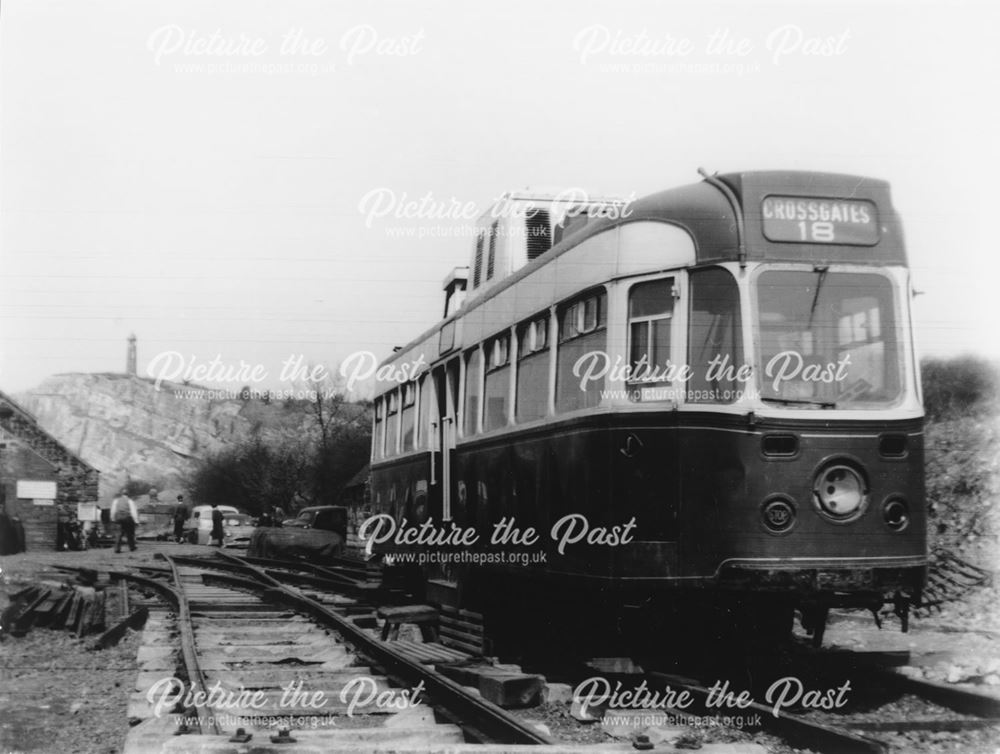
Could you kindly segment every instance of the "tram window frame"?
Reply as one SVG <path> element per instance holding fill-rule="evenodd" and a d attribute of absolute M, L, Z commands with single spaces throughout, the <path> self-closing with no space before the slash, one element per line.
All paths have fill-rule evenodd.
<path fill-rule="evenodd" d="M 550 363 L 550 345 L 549 341 L 550 315 L 547 311 L 517 325 L 517 368 L 515 380 L 514 419 L 517 424 L 543 418 L 548 415 Z"/>
<path fill-rule="evenodd" d="M 384 457 L 384 441 L 385 437 L 384 432 L 385 427 L 384 414 L 384 404 L 382 398 L 379 397 L 375 399 L 373 410 L 374 415 L 373 440 L 373 459 L 380 459 Z"/>
<path fill-rule="evenodd" d="M 830 408 L 863 410 L 896 406 L 907 399 L 909 378 L 904 335 L 900 322 L 903 316 L 899 283 L 888 270 L 871 268 L 834 269 L 827 271 L 782 265 L 759 270 L 752 279 L 755 352 L 762 402 L 792 411 L 802 403 L 816 403 Z M 795 286 L 796 290 L 811 290 L 804 306 L 808 307 L 816 299 L 813 318 L 804 328 L 801 319 L 789 319 L 779 324 L 764 319 L 770 308 L 765 290 L 776 285 Z M 848 368 L 833 381 L 801 380 L 801 372 L 781 382 L 781 390 L 775 390 L 768 364 L 781 352 L 796 353 L 805 365 L 842 364 Z M 798 339 L 798 344 L 787 343 L 774 347 L 781 337 Z M 806 276 L 812 279 L 812 288 L 803 288 Z M 780 302 L 787 307 L 789 299 L 784 297 Z"/>
<path fill-rule="evenodd" d="M 739 284 L 730 270 L 719 265 L 689 271 L 687 286 L 687 326 L 685 336 L 686 340 L 687 366 L 690 377 L 686 383 L 685 402 L 691 404 L 716 405 L 730 405 L 738 401 L 743 393 L 746 385 L 738 379 L 739 372 L 746 369 L 742 301 Z M 722 347 L 727 347 L 728 365 L 731 369 L 725 374 L 738 376 L 735 381 L 727 379 L 727 386 L 723 388 L 707 381 L 707 369 L 702 367 L 701 360 L 694 357 L 694 348 L 708 348 L 711 344 L 696 341 L 694 329 L 704 327 L 700 315 L 696 315 L 696 307 L 703 299 L 716 305 L 721 301 L 729 306 L 727 314 L 730 319 L 723 322 L 723 340 L 716 344 L 715 358 L 723 359 Z M 719 281 L 724 281 L 726 301 L 716 294 L 714 298 L 703 297 L 705 292 L 714 288 L 721 288 Z M 717 329 L 718 321 L 713 321 L 706 329 L 706 337 L 711 335 Z M 713 274 L 719 279 L 713 285 L 710 279 Z"/>
<path fill-rule="evenodd" d="M 398 454 L 400 429 L 399 415 L 400 411 L 399 403 L 398 388 L 394 388 L 386 394 L 386 438 L 385 445 L 386 449 L 385 454 L 387 458 Z"/>
<path fill-rule="evenodd" d="M 559 343 L 568 342 L 579 337 L 590 334 L 601 328 L 606 328 L 607 322 L 607 292 L 603 287 L 574 298 L 558 307 L 559 335 Z M 593 312 L 593 323 L 587 326 L 587 311 Z M 567 324 L 573 324 L 572 334 L 567 333 Z M 588 310 L 588 304 L 595 305 Z"/>
<path fill-rule="evenodd" d="M 672 275 L 668 277 L 645 280 L 632 284 L 629 289 L 627 307 L 627 351 L 629 362 L 629 375 L 628 384 L 661 385 L 669 384 L 670 380 L 656 380 L 642 379 L 642 375 L 637 373 L 637 365 L 641 360 L 635 352 L 636 343 L 635 338 L 636 325 L 645 325 L 645 347 L 643 353 L 647 358 L 647 370 L 665 369 L 672 364 L 672 351 L 675 340 L 673 331 L 677 318 L 675 314 L 678 300 L 680 299 L 677 276 Z M 637 292 L 651 290 L 658 286 L 666 286 L 664 299 L 667 303 L 666 307 L 651 314 L 634 314 Z M 666 337 L 666 343 L 657 342 L 654 332 L 662 329 Z M 661 356 L 665 356 L 665 363 L 661 363 Z M 658 353 L 662 349 L 666 354 Z"/>
<path fill-rule="evenodd" d="M 463 437 L 473 437 L 481 432 L 481 425 L 483 386 L 483 348 L 478 345 L 463 353 L 464 363 L 464 392 L 462 398 L 463 415 L 461 424 Z M 470 391 L 470 386 L 474 387 L 475 391 Z M 473 376 L 476 380 L 472 382 Z"/>
<path fill-rule="evenodd" d="M 580 409 L 594 408 L 599 405 L 605 380 L 592 381 L 581 390 L 578 376 L 573 375 L 573 366 L 579 357 L 588 351 L 607 350 L 608 339 L 607 326 L 608 291 L 603 285 L 588 290 L 569 299 L 557 306 L 556 312 L 558 328 L 556 359 L 555 413 L 564 413 Z M 603 333 L 603 342 L 598 343 L 595 335 Z M 568 353 L 580 351 L 576 356 L 571 358 Z"/>
<path fill-rule="evenodd" d="M 544 315 L 532 318 L 518 326 L 518 360 L 548 350 L 548 332 L 550 325 L 549 314 L 545 313 Z"/>
<path fill-rule="evenodd" d="M 419 395 L 419 402 L 417 414 L 415 448 L 424 449 L 432 447 L 434 441 L 431 426 L 432 421 L 437 422 L 437 417 L 432 412 L 432 405 L 434 386 L 432 375 L 428 371 L 417 380 L 417 388 Z"/>
<path fill-rule="evenodd" d="M 417 422 L 416 399 L 416 382 L 410 381 L 402 385 L 400 389 L 402 394 L 400 413 L 400 447 L 402 453 L 415 448 L 415 443 Z"/>
<path fill-rule="evenodd" d="M 505 332 L 486 341 L 487 345 L 485 350 L 489 353 L 489 362 L 486 370 L 486 374 L 510 365 L 510 332 Z"/>
<path fill-rule="evenodd" d="M 510 370 L 511 366 L 510 347 L 511 334 L 508 330 L 489 339 L 485 343 L 484 354 L 488 356 L 483 383 L 483 422 L 482 426 L 484 432 L 508 426 L 508 403 L 510 395 Z M 500 400 L 499 409 L 496 401 Z"/>

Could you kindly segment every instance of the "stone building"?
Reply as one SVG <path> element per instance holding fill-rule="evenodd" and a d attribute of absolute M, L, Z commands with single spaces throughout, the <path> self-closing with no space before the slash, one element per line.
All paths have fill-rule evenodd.
<path fill-rule="evenodd" d="M 99 471 L 82 460 L 40 427 L 35 418 L 0 390 L 0 504 L 10 517 L 18 518 L 23 526 L 27 550 L 55 549 L 58 506 L 65 505 L 74 510 L 78 504 L 97 503 Z"/>

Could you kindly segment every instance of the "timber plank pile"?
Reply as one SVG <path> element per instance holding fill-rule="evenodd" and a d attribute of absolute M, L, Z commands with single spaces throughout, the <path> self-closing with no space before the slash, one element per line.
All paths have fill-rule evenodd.
<path fill-rule="evenodd" d="M 0 616 L 0 636 L 23 636 L 34 627 L 71 631 L 79 637 L 105 628 L 107 602 L 105 589 L 99 585 L 86 585 L 49 581 L 44 581 L 27 587 L 12 595 L 10 604 Z"/>

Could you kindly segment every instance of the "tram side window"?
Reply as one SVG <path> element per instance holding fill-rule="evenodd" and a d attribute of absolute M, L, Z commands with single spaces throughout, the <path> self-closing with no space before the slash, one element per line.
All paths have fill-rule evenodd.
<path fill-rule="evenodd" d="M 399 418 L 398 391 L 394 390 L 387 394 L 386 403 L 386 434 L 385 455 L 388 457 L 396 454 L 398 432 L 399 424 L 398 420 Z"/>
<path fill-rule="evenodd" d="M 674 278 L 670 278 L 635 284 L 629 294 L 629 326 L 630 382 L 646 384 L 664 384 L 670 381 L 656 378 L 666 374 L 670 364 L 671 330 L 675 297 Z"/>
<path fill-rule="evenodd" d="M 691 378 L 687 384 L 687 402 L 723 404 L 734 402 L 747 384 L 736 377 L 743 364 L 742 333 L 739 303 L 739 294 L 736 281 L 727 270 L 718 267 L 692 272 L 691 279 L 688 355 Z"/>
<path fill-rule="evenodd" d="M 413 448 L 413 444 L 416 424 L 416 384 L 411 382 L 405 384 L 402 388 L 402 401 L 401 422 L 402 444 L 401 448 L 404 452 Z"/>
<path fill-rule="evenodd" d="M 484 431 L 507 426 L 508 402 L 510 391 L 510 335 L 506 333 L 487 341 L 486 347 L 487 369 L 485 378 L 484 401 Z"/>
<path fill-rule="evenodd" d="M 477 347 L 466 354 L 466 373 L 464 419 L 464 436 L 471 436 L 477 433 L 480 408 L 480 377 L 481 373 L 480 352 Z"/>
<path fill-rule="evenodd" d="M 524 422 L 542 418 L 547 414 L 549 386 L 549 360 L 548 337 L 549 319 L 547 314 L 522 325 L 518 330 L 518 363 L 516 393 L 515 418 L 517 422 Z"/>
<path fill-rule="evenodd" d="M 600 399 L 600 393 L 604 386 L 604 380 L 590 380 L 583 384 L 580 375 L 574 375 L 574 368 L 579 360 L 590 352 L 607 350 L 606 319 L 606 295 L 603 290 L 585 296 L 559 309 L 559 341 L 557 357 L 556 395 L 555 400 L 557 413 L 598 406 Z"/>
<path fill-rule="evenodd" d="M 376 459 L 382 458 L 384 449 L 384 430 L 385 426 L 384 417 L 384 407 L 382 399 L 376 399 L 374 409 L 375 422 L 373 433 L 373 457 Z"/>
<path fill-rule="evenodd" d="M 430 374 L 425 374 L 420 381 L 420 387 L 419 416 L 417 422 L 417 437 L 416 442 L 418 448 L 431 448 L 433 443 L 430 421 L 436 421 L 436 414 L 432 414 L 432 402 L 433 380 Z"/>

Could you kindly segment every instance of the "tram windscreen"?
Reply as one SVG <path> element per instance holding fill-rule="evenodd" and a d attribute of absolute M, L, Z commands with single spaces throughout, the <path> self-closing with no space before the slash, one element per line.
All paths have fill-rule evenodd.
<path fill-rule="evenodd" d="M 761 273 L 757 282 L 759 345 L 757 371 L 762 400 L 789 407 L 858 408 L 881 406 L 895 402 L 901 395 L 901 350 L 895 312 L 892 281 L 885 275 L 870 273 L 831 272 L 823 267 L 812 271 L 772 270 Z"/>

